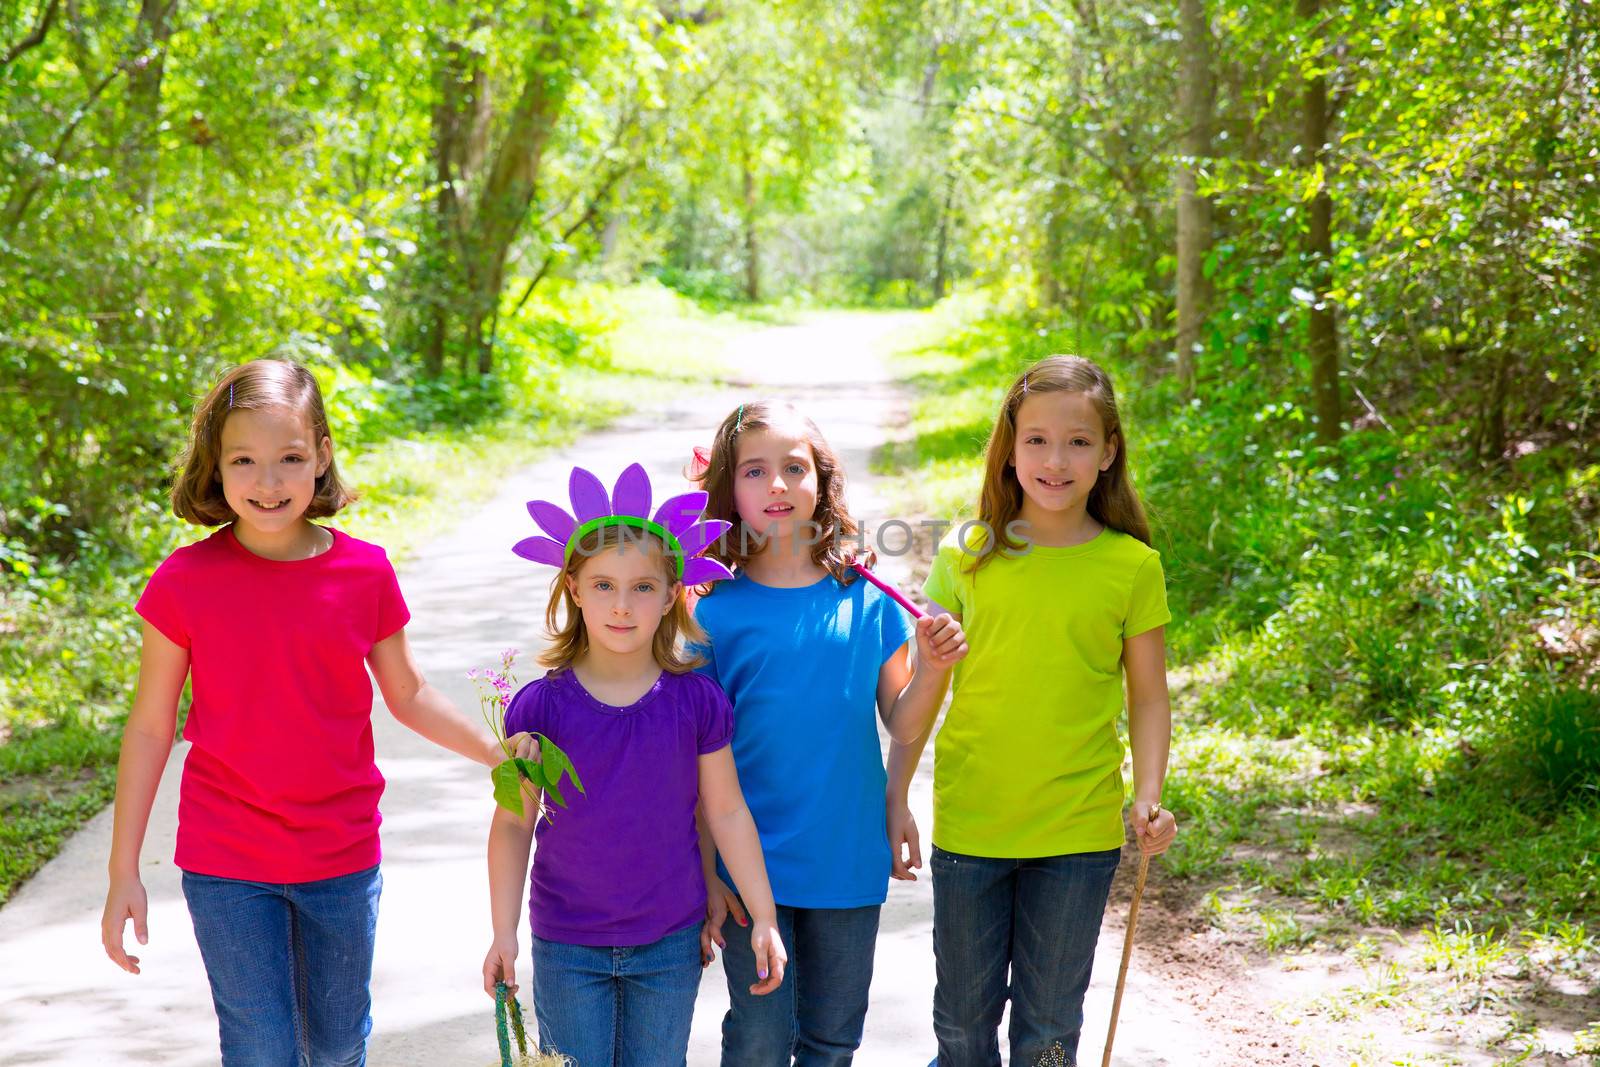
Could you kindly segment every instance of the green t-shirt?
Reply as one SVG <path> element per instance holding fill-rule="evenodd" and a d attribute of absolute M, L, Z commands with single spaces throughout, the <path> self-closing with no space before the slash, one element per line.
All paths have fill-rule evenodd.
<path fill-rule="evenodd" d="M 1134 538 L 1108 528 L 1087 543 L 1070 547 L 1032 547 L 1025 555 L 998 555 L 974 574 L 956 528 L 942 541 L 924 590 L 929 599 L 961 617 L 971 651 L 955 668 L 953 701 L 935 743 L 934 843 L 946 851 L 995 858 L 1027 858 L 1106 850 L 1123 845 L 1123 748 L 1115 726 L 1124 704 L 1122 657 L 1124 640 L 1169 622 L 1160 553 Z M 968 545 L 975 549 L 983 535 L 979 526 L 968 526 Z"/>

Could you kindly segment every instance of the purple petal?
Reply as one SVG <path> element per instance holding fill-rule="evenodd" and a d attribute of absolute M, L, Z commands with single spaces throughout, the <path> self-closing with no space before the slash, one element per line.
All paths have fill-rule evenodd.
<path fill-rule="evenodd" d="M 565 565 L 565 546 L 545 537 L 535 536 L 521 540 L 512 548 L 513 552 L 521 557 L 535 562 L 560 567 Z"/>
<path fill-rule="evenodd" d="M 680 536 L 698 521 L 708 499 L 708 494 L 702 490 L 673 497 L 664 502 L 655 514 L 654 521 L 665 527 L 676 536 Z"/>
<path fill-rule="evenodd" d="M 644 517 L 649 515 L 652 493 L 648 475 L 641 464 L 635 463 L 624 470 L 618 478 L 613 489 L 611 504 L 614 514 Z"/>
<path fill-rule="evenodd" d="M 722 520 L 708 520 L 694 526 L 679 536 L 680 543 L 686 556 L 692 557 L 714 542 L 732 527 L 732 523 Z"/>
<path fill-rule="evenodd" d="M 574 467 L 569 482 L 569 492 L 573 507 L 573 515 L 578 526 L 592 519 L 611 514 L 611 505 L 604 486 L 597 477 L 585 469 Z"/>
<path fill-rule="evenodd" d="M 733 578 L 732 572 L 721 562 L 704 557 L 699 557 L 688 561 L 685 565 L 681 580 L 687 585 L 699 585 Z"/>
<path fill-rule="evenodd" d="M 570 538 L 577 524 L 572 517 L 562 508 L 548 501 L 538 500 L 527 502 L 527 508 L 531 517 L 552 539 L 564 545 Z"/>

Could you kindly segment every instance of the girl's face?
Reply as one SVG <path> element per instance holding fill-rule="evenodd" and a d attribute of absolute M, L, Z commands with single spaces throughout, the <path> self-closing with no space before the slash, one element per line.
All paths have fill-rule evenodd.
<path fill-rule="evenodd" d="M 682 586 L 668 578 L 668 560 L 658 548 L 626 543 L 604 549 L 581 563 L 575 576 L 567 576 L 567 588 L 580 609 L 591 644 L 618 655 L 631 655 L 650 648 L 662 619 L 671 611 Z"/>
<path fill-rule="evenodd" d="M 1109 441 L 1097 409 L 1086 393 L 1053 391 L 1026 395 L 1017 411 L 1015 443 L 1010 461 L 1025 495 L 1025 502 L 1045 511 L 1060 512 L 1086 507 L 1087 499 L 1100 473 L 1110 468 L 1116 454 L 1115 444 Z"/>
<path fill-rule="evenodd" d="M 817 506 L 819 486 L 815 458 L 808 439 L 795 431 L 767 428 L 742 435 L 737 444 L 734 477 L 734 503 L 741 522 L 755 535 L 774 540 L 790 540 L 802 535 L 809 529 L 804 524 L 813 520 Z"/>
<path fill-rule="evenodd" d="M 325 436 L 316 441 L 309 423 L 302 413 L 286 408 L 235 411 L 228 415 L 222 429 L 218 476 L 227 502 L 243 523 L 265 534 L 282 533 L 300 520 L 316 494 L 316 481 L 331 463 L 331 441 Z"/>

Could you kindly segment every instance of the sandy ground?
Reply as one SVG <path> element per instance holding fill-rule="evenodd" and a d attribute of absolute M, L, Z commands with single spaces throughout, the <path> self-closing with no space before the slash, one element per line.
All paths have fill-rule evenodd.
<path fill-rule="evenodd" d="M 515 475 L 498 496 L 415 556 L 399 575 L 413 613 L 411 640 L 428 675 L 466 709 L 477 705 L 466 671 L 494 663 L 503 647 L 531 650 L 538 642 L 549 573 L 513 557 L 508 547 L 533 529 L 522 504 L 531 497 L 562 498 L 569 467 L 581 462 L 609 483 L 629 461 L 644 461 L 658 487 L 673 485 L 690 451 L 737 402 L 765 394 L 791 398 L 810 414 L 841 453 L 850 476 L 851 510 L 875 527 L 884 517 L 883 488 L 869 472 L 869 457 L 903 419 L 906 399 L 889 380 L 873 349 L 897 319 L 840 315 L 751 332 L 731 356 L 745 380 L 735 388 L 676 396 L 668 408 L 641 412 Z M 105 959 L 98 942 L 112 813 L 98 815 L 0 911 L 0 1061 L 7 1065 L 164 1064 L 174 1067 L 217 1063 L 215 1018 L 172 858 L 179 770 L 187 746 L 176 748 L 155 806 L 143 860 L 150 905 L 151 944 L 141 950 L 144 974 L 127 976 Z M 478 971 L 489 940 L 483 846 L 490 802 L 485 772 L 399 728 L 380 703 L 374 711 L 380 766 L 390 783 L 382 802 L 385 882 L 374 974 L 375 1028 L 369 1061 L 375 1065 L 484 1065 L 496 1060 L 491 1006 L 481 991 Z M 1117 1064 L 1151 1066 L 1311 1062 L 1294 1052 L 1293 1035 L 1254 995 L 1249 961 L 1211 944 L 1206 931 L 1165 911 L 1158 893 L 1147 905 L 1117 1041 Z M 892 882 L 883 917 L 865 1039 L 856 1062 L 867 1067 L 923 1067 L 934 1053 L 930 1017 L 933 977 L 930 886 L 925 873 L 917 883 Z M 1130 863 L 1125 863 L 1102 938 L 1079 1059 L 1098 1064 L 1120 951 Z M 688 1061 L 714 1065 L 727 990 L 719 961 L 703 979 Z M 931 755 L 912 792 L 925 839 L 931 830 Z M 904 582 L 912 560 L 887 557 L 879 570 Z"/>

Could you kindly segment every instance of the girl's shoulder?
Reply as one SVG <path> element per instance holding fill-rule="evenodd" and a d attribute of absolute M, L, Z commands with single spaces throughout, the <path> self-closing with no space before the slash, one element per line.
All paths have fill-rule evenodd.
<path fill-rule="evenodd" d="M 1107 526 L 1097 540 L 1103 542 L 1101 550 L 1111 558 L 1136 570 L 1153 559 L 1159 561 L 1160 555 L 1159 550 L 1124 532 Z"/>
<path fill-rule="evenodd" d="M 380 545 L 350 535 L 342 530 L 330 526 L 326 528 L 335 540 L 341 558 L 348 562 L 380 569 L 386 568 L 392 570 L 392 565 L 385 549 Z"/>
<path fill-rule="evenodd" d="M 175 549 L 158 565 L 152 576 L 152 581 L 190 577 L 228 559 L 232 555 L 227 542 L 229 535 L 228 527 L 224 526 L 217 529 L 205 537 Z"/>
<path fill-rule="evenodd" d="M 571 672 L 552 670 L 524 684 L 507 701 L 504 716 L 508 732 L 515 732 L 510 725 L 514 716 L 518 722 L 516 729 L 528 729 L 530 717 L 541 719 L 552 698 L 556 695 L 564 683 L 562 676 Z"/>

